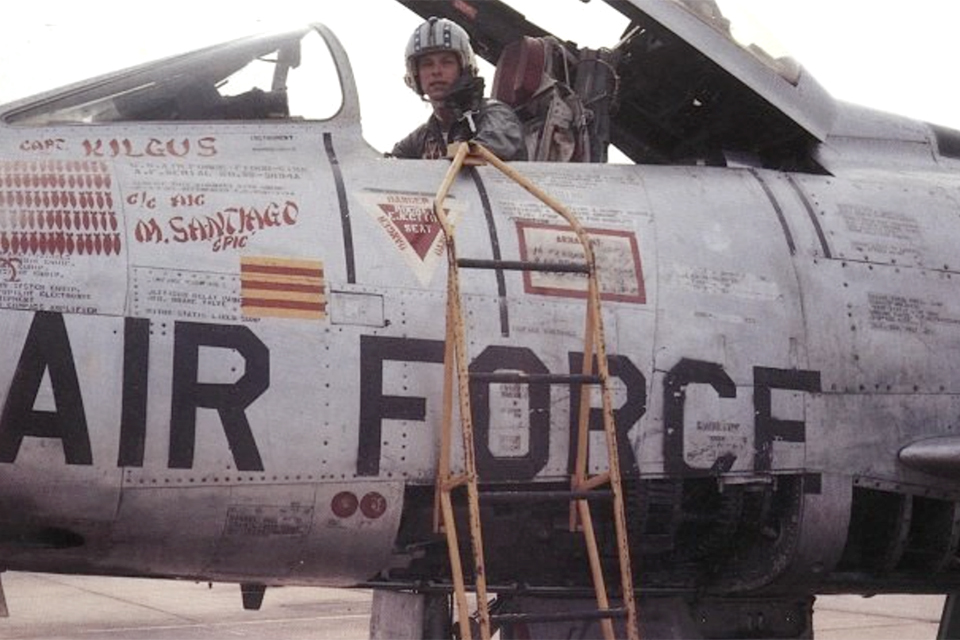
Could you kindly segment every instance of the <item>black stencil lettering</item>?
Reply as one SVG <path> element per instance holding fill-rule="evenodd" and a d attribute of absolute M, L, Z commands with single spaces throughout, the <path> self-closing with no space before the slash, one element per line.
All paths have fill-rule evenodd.
<path fill-rule="evenodd" d="M 772 416 L 772 389 L 800 391 L 810 393 L 821 392 L 820 372 L 816 371 L 778 369 L 754 366 L 755 441 L 755 470 L 761 471 L 770 470 L 772 463 L 772 445 L 775 440 L 800 443 L 805 442 L 805 422 L 796 420 L 782 420 Z"/>
<path fill-rule="evenodd" d="M 120 443 L 117 464 L 121 467 L 143 467 L 146 432 L 146 420 L 148 389 L 149 351 L 149 333 L 150 323 L 148 319 L 127 318 L 125 322 L 124 344 L 123 379 Z"/>
<path fill-rule="evenodd" d="M 383 362 L 390 361 L 434 363 L 442 364 L 444 356 L 444 341 L 363 335 L 360 340 L 360 414 L 357 476 L 378 476 L 380 471 L 382 424 L 385 419 L 420 421 L 426 420 L 426 398 L 420 397 L 387 395 L 383 394 Z"/>
<path fill-rule="evenodd" d="M 196 433 L 196 411 L 199 407 L 216 409 L 219 414 L 237 469 L 243 471 L 262 471 L 264 467 L 246 415 L 245 409 L 269 387 L 269 349 L 248 327 L 242 326 L 176 322 L 175 333 L 169 462 L 169 468 L 192 468 L 193 464 Z M 233 384 L 202 383 L 198 379 L 200 346 L 236 350 L 245 361 L 245 373 Z"/>
<path fill-rule="evenodd" d="M 709 384 L 721 398 L 736 398 L 736 385 L 719 364 L 693 360 L 683 359 L 666 374 L 664 381 L 664 421 L 665 425 L 664 448 L 665 470 L 669 473 L 678 473 L 688 475 L 692 473 L 701 474 L 706 471 L 689 467 L 684 458 L 684 409 L 686 394 L 686 387 L 691 384 Z"/>
<path fill-rule="evenodd" d="M 489 448 L 490 424 L 490 382 L 471 382 L 471 393 L 476 449 L 477 472 L 486 480 L 529 480 L 545 467 L 549 458 L 550 426 L 550 389 L 548 384 L 529 384 L 527 415 L 529 416 L 529 448 L 524 456 L 496 457 Z M 491 346 L 484 350 L 469 367 L 472 372 L 494 372 L 499 370 L 518 371 L 530 374 L 548 373 L 548 369 L 530 349 L 499 346 Z"/>
<path fill-rule="evenodd" d="M 70 342 L 62 315 L 49 312 L 37 312 L 33 318 L 0 418 L 0 462 L 11 463 L 15 461 L 24 437 L 61 439 L 66 463 L 73 465 L 92 465 L 93 461 L 85 413 Z M 56 407 L 55 412 L 34 409 L 45 371 L 49 373 L 49 378 Z"/>
<path fill-rule="evenodd" d="M 608 369 L 611 378 L 618 378 L 624 384 L 626 391 L 626 398 L 620 407 L 614 409 L 614 419 L 617 429 L 617 443 L 623 471 L 628 472 L 637 468 L 635 457 L 627 439 L 627 434 L 636 422 L 645 415 L 647 398 L 646 379 L 637 367 L 625 356 L 607 355 Z M 572 473 L 575 466 L 577 434 L 580 406 L 580 385 L 570 385 L 570 431 L 569 468 Z M 602 408 L 594 407 L 589 411 L 589 431 L 603 431 L 603 423 Z M 578 374 L 582 372 L 583 362 L 583 352 L 569 352 L 568 357 L 570 373 Z M 596 358 L 594 358 L 594 371 L 596 371 Z"/>

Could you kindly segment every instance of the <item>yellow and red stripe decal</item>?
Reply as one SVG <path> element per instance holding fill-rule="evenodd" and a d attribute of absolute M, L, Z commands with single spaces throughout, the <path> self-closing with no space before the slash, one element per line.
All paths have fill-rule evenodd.
<path fill-rule="evenodd" d="M 324 269 L 321 261 L 258 257 L 241 257 L 241 305 L 243 316 L 253 318 L 274 317 L 308 319 L 322 319 L 326 317 L 326 298 L 324 290 Z"/>

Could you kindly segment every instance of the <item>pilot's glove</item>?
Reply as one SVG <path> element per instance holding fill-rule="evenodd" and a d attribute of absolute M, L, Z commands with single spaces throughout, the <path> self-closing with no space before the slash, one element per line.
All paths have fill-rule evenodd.
<path fill-rule="evenodd" d="M 444 105 L 455 113 L 458 120 L 466 120 L 469 125 L 472 134 L 476 134 L 476 127 L 474 121 L 475 115 L 479 111 L 483 97 L 485 85 L 483 77 L 473 77 L 463 73 L 451 87 L 444 101 Z"/>

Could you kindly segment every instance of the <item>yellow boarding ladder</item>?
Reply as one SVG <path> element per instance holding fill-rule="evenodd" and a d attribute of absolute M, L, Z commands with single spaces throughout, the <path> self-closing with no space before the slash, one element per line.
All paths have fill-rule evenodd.
<path fill-rule="evenodd" d="M 456 145 L 452 163 L 436 196 L 433 210 L 445 237 L 448 269 L 443 410 L 436 496 L 435 527 L 445 531 L 462 640 L 472 640 L 469 608 L 451 495 L 456 488 L 466 486 L 477 605 L 476 614 L 481 640 L 490 640 L 492 623 L 540 622 L 580 619 L 599 619 L 606 640 L 614 640 L 613 618 L 626 618 L 627 638 L 640 640 L 627 535 L 622 484 L 600 305 L 600 293 L 594 256 L 587 233 L 571 212 L 479 144 L 463 142 Z M 580 386 L 577 451 L 570 492 L 562 492 L 571 505 L 571 532 L 579 528 L 584 535 L 598 608 L 594 611 L 546 614 L 489 614 L 479 503 L 480 499 L 469 388 L 471 380 L 487 383 L 576 384 Z M 581 374 L 470 373 L 459 283 L 459 268 L 526 270 L 548 272 L 573 272 L 586 274 L 588 283 L 583 365 Z M 492 165 L 564 218 L 581 243 L 585 259 L 583 264 L 520 262 L 457 258 L 453 228 L 444 213 L 444 202 L 457 175 L 466 163 Z M 588 499 L 597 495 L 593 491 L 609 483 L 612 495 L 623 607 L 614 609 L 610 607 Z M 591 384 L 601 388 L 603 422 L 609 467 L 607 472 L 591 476 L 587 472 Z M 463 472 L 455 475 L 450 468 L 451 459 L 454 383 L 458 400 L 463 452 Z M 527 497 L 535 499 L 544 493 L 531 491 Z"/>

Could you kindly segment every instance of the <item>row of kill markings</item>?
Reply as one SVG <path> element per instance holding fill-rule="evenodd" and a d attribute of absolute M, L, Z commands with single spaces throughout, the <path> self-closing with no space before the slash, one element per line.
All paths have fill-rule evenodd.
<path fill-rule="evenodd" d="M 49 232 L 15 232 L 1 231 L 0 236 L 0 252 L 7 254 L 23 255 L 27 254 L 40 255 L 119 255 L 122 247 L 121 233 L 87 233 Z"/>
<path fill-rule="evenodd" d="M 0 188 L 0 208 L 11 208 L 54 209 L 58 208 L 87 209 L 113 209 L 113 199 L 111 191 L 49 191 L 7 190 Z"/>
<path fill-rule="evenodd" d="M 120 227 L 114 211 L 71 211 L 59 210 L 36 211 L 32 210 L 18 211 L 12 211 L 0 209 L 0 229 L 20 231 L 56 231 L 97 232 L 116 231 Z"/>

